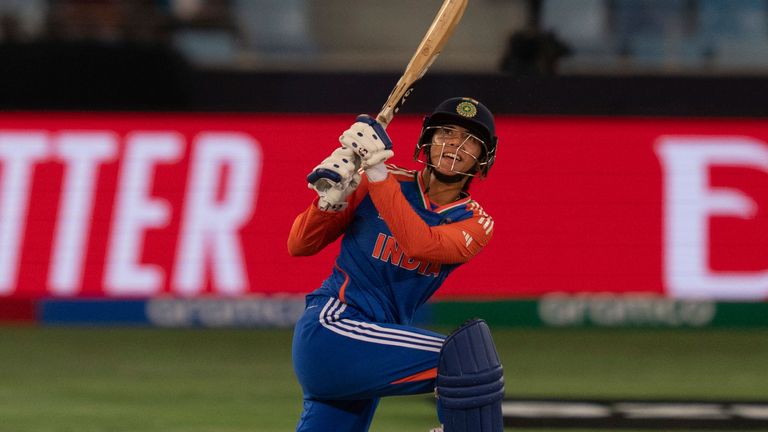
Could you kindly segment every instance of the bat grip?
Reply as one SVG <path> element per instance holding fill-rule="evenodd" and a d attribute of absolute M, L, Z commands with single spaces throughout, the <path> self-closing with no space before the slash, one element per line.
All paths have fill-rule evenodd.
<path fill-rule="evenodd" d="M 390 107 L 386 107 L 377 115 L 376 120 L 381 126 L 385 130 L 392 119 L 394 115 Z"/>

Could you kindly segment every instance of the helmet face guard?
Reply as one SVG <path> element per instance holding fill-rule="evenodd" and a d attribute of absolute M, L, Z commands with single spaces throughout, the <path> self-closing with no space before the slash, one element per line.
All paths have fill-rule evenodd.
<path fill-rule="evenodd" d="M 438 168 L 444 157 L 452 161 L 447 169 L 453 173 L 468 176 L 474 176 L 485 171 L 489 161 L 487 156 L 489 153 L 488 146 L 482 139 L 471 133 L 456 128 L 452 126 L 427 126 L 422 132 L 420 140 L 417 144 L 415 155 L 416 160 L 432 168 Z M 462 170 L 456 165 L 468 160 L 475 161 L 468 169 Z M 475 155 L 471 151 L 476 148 L 480 148 L 480 155 Z"/>
<path fill-rule="evenodd" d="M 435 142 L 436 133 L 439 129 L 446 129 L 445 126 L 458 126 L 467 130 L 465 139 L 479 140 L 481 151 L 480 155 L 476 157 L 462 150 L 463 143 L 456 149 L 460 158 L 469 157 L 474 157 L 477 162 L 468 172 L 454 171 L 457 175 L 486 177 L 495 160 L 497 141 L 493 116 L 491 112 L 481 103 L 471 98 L 458 97 L 449 99 L 443 102 L 435 109 L 433 113 L 424 119 L 422 132 L 415 150 L 414 159 L 434 168 L 440 164 L 431 160 L 431 150 L 440 144 L 445 152 L 445 143 Z M 451 168 L 452 172 L 456 157 Z"/>

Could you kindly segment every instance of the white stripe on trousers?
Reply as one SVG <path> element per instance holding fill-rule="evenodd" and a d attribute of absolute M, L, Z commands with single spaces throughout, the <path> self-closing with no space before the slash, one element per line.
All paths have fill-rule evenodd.
<path fill-rule="evenodd" d="M 321 310 L 319 321 L 324 327 L 337 334 L 357 340 L 379 344 L 404 347 L 439 353 L 444 339 L 398 329 L 391 329 L 372 324 L 346 319 L 339 320 L 341 314 L 346 308 L 346 304 L 341 303 L 340 300 L 331 298 Z"/>

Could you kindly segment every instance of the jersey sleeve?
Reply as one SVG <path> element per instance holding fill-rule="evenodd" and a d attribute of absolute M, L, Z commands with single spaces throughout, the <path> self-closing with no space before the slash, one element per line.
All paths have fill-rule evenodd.
<path fill-rule="evenodd" d="M 390 174 L 385 181 L 369 183 L 369 193 L 374 204 L 400 246 L 409 257 L 445 264 L 467 262 L 485 247 L 493 236 L 493 220 L 476 205 L 472 209 L 473 215 L 465 220 L 432 227 L 426 224 L 413 209 L 402 193 L 398 181 Z"/>
<path fill-rule="evenodd" d="M 328 212 L 320 210 L 317 206 L 318 197 L 301 213 L 295 219 L 289 234 L 287 244 L 290 255 L 295 256 L 305 256 L 314 255 L 341 236 L 350 222 L 358 205 L 368 192 L 368 179 L 363 176 L 360 185 L 347 199 L 348 205 L 345 210 L 338 212 Z"/>

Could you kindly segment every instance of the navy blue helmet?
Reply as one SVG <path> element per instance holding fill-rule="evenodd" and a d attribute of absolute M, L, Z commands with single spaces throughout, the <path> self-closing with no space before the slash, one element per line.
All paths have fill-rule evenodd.
<path fill-rule="evenodd" d="M 465 128 L 482 142 L 483 151 L 478 159 L 477 172 L 482 176 L 486 176 L 495 160 L 497 143 L 498 139 L 495 133 L 495 127 L 493 115 L 487 107 L 475 99 L 464 97 L 455 97 L 446 100 L 439 104 L 431 114 L 425 117 L 421 134 L 414 155 L 414 159 L 418 160 L 423 151 L 426 163 L 430 166 L 429 151 L 435 126 L 454 125 Z"/>

